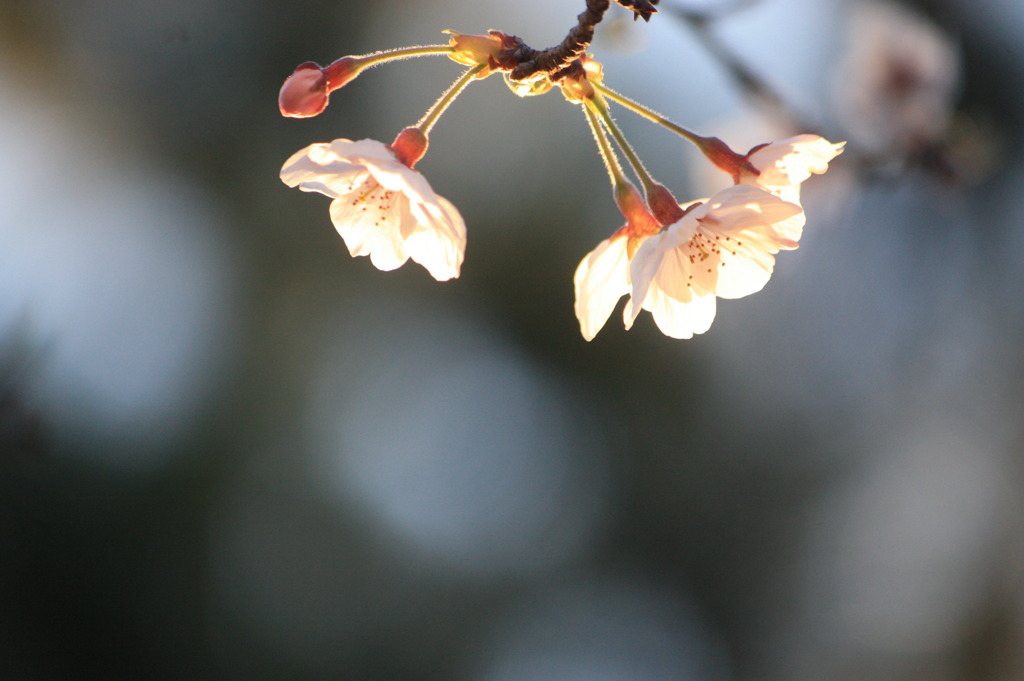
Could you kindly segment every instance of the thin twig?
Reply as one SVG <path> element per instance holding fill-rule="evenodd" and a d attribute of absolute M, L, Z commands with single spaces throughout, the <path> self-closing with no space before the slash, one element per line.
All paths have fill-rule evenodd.
<path fill-rule="evenodd" d="M 513 38 L 516 44 L 499 60 L 503 63 L 515 64 L 508 76 L 513 80 L 526 80 L 539 74 L 550 76 L 562 70 L 585 53 L 593 39 L 595 27 L 603 18 L 610 6 L 610 0 L 587 0 L 585 10 L 577 16 L 577 25 L 570 29 L 565 39 L 558 45 L 539 51 L 530 47 L 517 38 Z M 646 21 L 657 11 L 654 6 L 659 0 L 615 0 L 618 4 L 634 12 L 634 17 L 641 17 Z"/>

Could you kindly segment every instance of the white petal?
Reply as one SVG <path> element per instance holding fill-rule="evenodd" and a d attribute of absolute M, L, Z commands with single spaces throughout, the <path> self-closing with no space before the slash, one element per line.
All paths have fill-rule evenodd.
<path fill-rule="evenodd" d="M 361 173 L 365 172 L 364 166 L 340 160 L 329 150 L 329 145 L 320 143 L 311 145 L 293 154 L 283 165 L 280 174 L 282 181 L 289 186 L 298 187 L 305 191 L 314 191 L 322 193 L 335 199 L 348 192 L 354 179 Z"/>
<path fill-rule="evenodd" d="M 691 278 L 696 290 L 710 292 L 725 298 L 738 298 L 761 290 L 769 279 L 774 267 L 774 254 L 783 248 L 791 249 L 799 245 L 792 236 L 798 237 L 803 225 L 803 212 L 800 206 L 787 202 L 759 187 L 740 185 L 719 192 L 694 213 L 700 225 L 689 243 L 688 255 L 691 259 Z"/>
<path fill-rule="evenodd" d="M 627 330 L 631 328 L 642 309 L 663 261 L 665 254 L 671 247 L 669 232 L 662 232 L 646 239 L 637 250 L 629 264 L 629 277 L 631 297 L 624 309 L 624 323 Z"/>
<path fill-rule="evenodd" d="M 396 161 L 394 153 L 389 147 L 380 141 L 369 139 L 354 141 L 339 138 L 331 142 L 323 152 L 326 160 L 327 152 L 337 160 L 343 160 L 364 165 L 368 165 L 378 162 Z"/>
<path fill-rule="evenodd" d="M 740 298 L 761 290 L 769 280 L 773 271 L 775 259 L 771 253 L 778 249 L 771 250 L 750 242 L 757 238 L 753 235 L 748 235 L 745 240 L 723 251 L 714 273 L 716 277 L 714 292 L 717 296 L 724 298 Z"/>
<path fill-rule="evenodd" d="M 723 233 L 733 233 L 745 230 L 762 228 L 803 213 L 800 204 L 788 202 L 776 195 L 760 187 L 744 184 L 740 184 L 723 189 L 710 198 L 695 214 L 699 219 L 714 223 L 715 229 Z"/>
<path fill-rule="evenodd" d="M 402 197 L 398 197 L 392 210 L 386 212 L 376 211 L 364 211 L 366 202 L 355 202 L 346 196 L 332 202 L 330 212 L 332 221 L 353 257 L 368 255 L 375 266 L 384 271 L 394 270 L 406 262 L 408 255 L 398 232 L 403 211 L 408 216 L 408 201 Z"/>
<path fill-rule="evenodd" d="M 768 145 L 750 155 L 750 163 L 761 172 L 756 181 L 759 185 L 771 188 L 798 185 L 804 181 L 812 174 L 824 173 L 827 169 L 829 161 L 842 152 L 844 143 L 834 144 L 818 136 L 805 134 Z"/>
<path fill-rule="evenodd" d="M 588 341 L 592 340 L 604 325 L 621 296 L 629 292 L 629 265 L 626 248 L 628 239 L 623 235 L 617 235 L 603 241 L 581 261 L 574 275 L 575 303 L 575 312 L 580 325 L 582 335 Z"/>
<path fill-rule="evenodd" d="M 690 302 L 694 296 L 699 296 L 715 292 L 713 286 L 701 286 L 698 278 L 694 273 L 705 267 L 706 263 L 691 263 L 688 248 L 676 246 L 669 248 L 661 248 L 661 259 L 653 280 L 652 287 L 660 290 L 677 301 L 685 303 Z M 670 244 L 670 239 L 663 240 L 663 246 Z"/>
<path fill-rule="evenodd" d="M 407 251 L 412 260 L 426 268 L 433 278 L 439 281 L 445 281 L 459 276 L 466 243 L 466 228 L 462 217 L 454 205 L 442 197 L 436 196 L 437 204 L 411 204 L 413 215 L 419 214 L 423 216 L 418 222 L 414 231 L 405 241 Z"/>
<path fill-rule="evenodd" d="M 801 212 L 789 218 L 781 220 L 770 225 L 769 235 L 775 240 L 780 250 L 793 250 L 798 248 L 806 220 L 806 216 L 801 210 Z"/>
<path fill-rule="evenodd" d="M 282 168 L 281 177 L 285 183 L 309 191 L 318 191 L 335 199 L 331 206 L 331 218 L 353 257 L 368 255 L 375 266 L 383 270 L 394 270 L 411 258 L 425 267 L 436 280 L 447 280 L 458 276 L 463 259 L 466 240 L 466 228 L 462 217 L 451 203 L 436 194 L 422 175 L 399 162 L 390 148 L 379 141 L 337 139 L 328 144 L 313 144 L 291 156 Z"/>
<path fill-rule="evenodd" d="M 714 295 L 695 296 L 688 302 L 682 302 L 673 298 L 655 286 L 648 296 L 643 308 L 651 312 L 658 327 L 666 336 L 679 339 L 689 339 L 695 334 L 705 333 L 710 327 L 716 314 L 716 299 Z"/>
<path fill-rule="evenodd" d="M 393 157 L 389 160 L 375 161 L 366 161 L 367 169 L 381 185 L 388 189 L 401 192 L 407 195 L 412 203 L 437 204 L 438 197 L 424 176 L 420 173 L 409 168 Z"/>

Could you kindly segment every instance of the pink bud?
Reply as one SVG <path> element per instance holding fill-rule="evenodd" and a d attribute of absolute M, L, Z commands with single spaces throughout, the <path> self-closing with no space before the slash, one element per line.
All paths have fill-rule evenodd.
<path fill-rule="evenodd" d="M 302 118 L 316 116 L 327 107 L 330 92 L 343 86 L 358 76 L 363 67 L 360 61 L 352 57 L 344 57 L 323 68 L 313 62 L 307 62 L 298 66 L 292 75 L 288 77 L 282 86 L 279 96 L 279 107 L 283 116 Z"/>
<path fill-rule="evenodd" d="M 327 79 L 322 68 L 313 62 L 307 62 L 299 65 L 296 69 L 285 81 L 281 88 L 279 95 L 279 108 L 282 115 L 288 117 L 302 118 L 315 116 L 322 112 L 327 105 L 328 99 Z"/>

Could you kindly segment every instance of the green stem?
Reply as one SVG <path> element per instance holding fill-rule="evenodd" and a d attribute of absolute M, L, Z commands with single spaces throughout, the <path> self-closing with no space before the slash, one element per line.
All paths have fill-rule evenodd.
<path fill-rule="evenodd" d="M 424 115 L 416 125 L 425 135 L 429 135 L 431 129 L 447 108 L 461 92 L 486 65 L 480 64 L 467 70 L 449 87 Z"/>
<path fill-rule="evenodd" d="M 610 178 L 613 187 L 620 187 L 628 182 L 611 145 L 599 120 L 590 107 L 585 104 L 582 107 L 598 146 L 600 154 Z"/>
<path fill-rule="evenodd" d="M 703 147 L 703 137 L 675 123 L 645 106 L 638 103 L 608 88 L 600 83 L 592 82 L 595 88 L 603 95 L 630 110 L 653 122 L 657 123 L 681 136 L 699 147 Z"/>
<path fill-rule="evenodd" d="M 414 57 L 441 54 L 448 54 L 452 53 L 454 48 L 449 45 L 431 45 L 429 46 L 418 46 L 392 49 L 356 57 L 354 58 L 362 62 L 363 68 L 368 68 L 384 62 L 405 59 Z"/>
<path fill-rule="evenodd" d="M 656 184 L 616 124 L 605 102 L 598 96 L 586 101 L 587 108 L 597 114 L 626 157 L 644 188 L 645 193 L 649 193 Z"/>

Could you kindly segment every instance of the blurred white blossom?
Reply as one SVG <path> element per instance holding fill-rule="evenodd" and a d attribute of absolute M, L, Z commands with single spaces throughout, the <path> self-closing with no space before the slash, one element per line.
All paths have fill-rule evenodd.
<path fill-rule="evenodd" d="M 945 135 L 960 82 L 960 55 L 958 46 L 926 17 L 903 6 L 879 0 L 851 3 L 846 52 L 839 65 L 835 95 L 837 112 L 850 136 L 862 147 L 878 153 L 905 151 L 923 143 L 933 142 Z"/>

